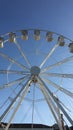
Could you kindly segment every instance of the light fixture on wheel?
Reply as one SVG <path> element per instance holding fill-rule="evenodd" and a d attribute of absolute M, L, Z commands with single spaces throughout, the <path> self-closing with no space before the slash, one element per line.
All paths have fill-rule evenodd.
<path fill-rule="evenodd" d="M 53 40 L 53 33 L 51 32 L 47 32 L 46 35 L 46 39 L 49 43 L 50 42 Z"/>
<path fill-rule="evenodd" d="M 4 46 L 4 40 L 1 36 L 0 38 L 0 48 L 3 48 Z"/>
<path fill-rule="evenodd" d="M 16 34 L 12 32 L 10 32 L 9 35 L 9 42 L 15 42 L 16 36 Z"/>
<path fill-rule="evenodd" d="M 40 30 L 34 30 L 34 39 L 36 40 L 40 40 Z"/>
<path fill-rule="evenodd" d="M 22 30 L 21 32 L 22 34 L 21 38 L 23 39 L 21 40 L 28 40 L 28 31 L 26 30 Z"/>

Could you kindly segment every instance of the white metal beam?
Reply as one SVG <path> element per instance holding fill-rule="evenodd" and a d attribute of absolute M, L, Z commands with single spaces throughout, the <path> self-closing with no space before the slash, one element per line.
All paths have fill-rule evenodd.
<path fill-rule="evenodd" d="M 49 70 L 55 68 L 53 67 L 59 66 L 63 64 L 73 60 L 73 56 L 71 56 L 69 57 L 64 59 L 60 61 L 55 63 L 56 64 L 53 64 L 41 70 L 41 72 L 45 72 Z"/>
<path fill-rule="evenodd" d="M 5 54 L 0 52 L 0 56 L 1 56 L 6 59 L 10 61 L 11 63 L 15 64 L 21 68 L 25 70 L 28 70 L 29 72 L 29 69 L 17 61 L 13 58 L 12 58 Z"/>
<path fill-rule="evenodd" d="M 0 70 L 0 74 L 14 74 L 27 75 L 31 73 L 27 71 L 23 71 L 13 70 Z"/>
<path fill-rule="evenodd" d="M 23 85 L 23 86 L 16 96 L 12 101 L 11 103 L 4 112 L 1 116 L 0 119 L 0 123 L 2 121 L 7 114 L 9 110 L 10 110 L 17 99 L 23 91 L 25 87 L 28 83 L 30 79 Z"/>
<path fill-rule="evenodd" d="M 54 99 L 58 106 L 64 114 L 69 122 L 70 122 L 73 127 L 73 121 L 64 109 L 60 103 L 58 99 L 57 100 L 55 96 L 54 95 Z"/>
<path fill-rule="evenodd" d="M 44 95 L 48 105 L 49 106 L 52 113 L 56 121 L 57 122 L 60 129 L 60 130 L 64 130 L 62 128 L 61 119 L 59 114 L 60 114 L 57 108 L 54 103 L 53 103 L 51 98 L 47 92 L 43 83 L 41 79 L 39 78 L 37 78 L 40 88 L 43 94 Z"/>
<path fill-rule="evenodd" d="M 26 85 L 23 91 L 24 91 L 21 96 L 21 98 L 20 98 L 18 103 L 13 112 L 7 125 L 5 129 L 6 130 L 8 130 L 9 126 L 10 126 L 11 122 L 13 119 L 15 115 L 21 104 L 23 100 L 27 94 L 30 86 L 29 87 L 30 80 Z"/>
<path fill-rule="evenodd" d="M 73 125 L 73 121 L 64 109 L 60 103 L 59 99 L 55 97 L 48 87 L 45 85 L 43 81 L 42 81 L 45 86 L 46 89 L 53 99 L 61 110 L 64 114 L 68 120 L 71 124 L 72 125 Z"/>
<path fill-rule="evenodd" d="M 73 74 L 67 74 L 55 73 L 44 72 L 39 74 L 41 75 L 39 76 L 46 76 L 51 77 L 55 77 L 68 78 L 73 78 Z"/>
<path fill-rule="evenodd" d="M 68 90 L 67 90 L 59 85 L 48 79 L 44 78 L 41 78 L 53 87 L 56 88 L 64 93 L 72 98 L 73 98 L 73 93 Z"/>
<path fill-rule="evenodd" d="M 31 67 L 30 63 L 29 63 L 28 59 L 25 54 L 22 48 L 16 39 L 15 42 L 14 42 L 20 52 L 20 53 L 26 62 L 29 67 Z"/>
<path fill-rule="evenodd" d="M 39 67 L 42 68 L 46 61 L 48 60 L 55 50 L 59 45 L 60 44 L 55 44 L 54 46 L 48 54 L 40 65 Z"/>
<path fill-rule="evenodd" d="M 19 83 L 23 81 L 28 77 L 26 76 L 23 77 L 18 79 L 10 82 L 6 84 L 5 84 L 2 86 L 0 86 L 0 89 L 2 89 L 10 87 L 15 84 Z"/>

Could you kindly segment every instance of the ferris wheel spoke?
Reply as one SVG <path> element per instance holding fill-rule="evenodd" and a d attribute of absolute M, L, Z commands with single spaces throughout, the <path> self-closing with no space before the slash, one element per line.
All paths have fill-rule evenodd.
<path fill-rule="evenodd" d="M 20 53 L 26 62 L 29 67 L 31 67 L 31 66 L 23 50 L 20 45 L 17 41 L 16 39 L 15 42 L 15 43 L 17 47 L 20 52 Z"/>
<path fill-rule="evenodd" d="M 25 88 L 26 85 L 28 84 L 29 85 L 31 81 L 30 82 L 30 78 L 29 77 L 26 83 L 25 83 L 17 94 L 10 104 L 0 117 L 0 123 L 2 121 L 7 114 L 11 109 L 13 105 L 18 98 Z"/>
<path fill-rule="evenodd" d="M 69 115 L 68 114 L 63 107 L 63 106 L 67 109 L 68 109 L 59 99 L 54 96 L 53 97 L 55 102 L 56 102 L 58 106 L 64 114 L 65 116 L 72 125 L 73 125 L 73 121 Z M 61 104 L 62 104 L 62 105 L 61 106 Z"/>
<path fill-rule="evenodd" d="M 53 87 L 56 88 L 64 93 L 72 98 L 73 98 L 73 93 L 66 89 L 55 83 L 50 80 L 49 80 L 45 78 L 42 79 Z"/>
<path fill-rule="evenodd" d="M 53 94 L 55 100 L 59 102 L 59 104 L 61 104 L 67 111 L 71 112 L 71 111 L 62 101 Z"/>
<path fill-rule="evenodd" d="M 55 49 L 60 45 L 56 44 L 54 46 L 48 54 L 43 61 L 40 66 L 41 69 L 43 66 L 53 53 L 55 50 Z"/>
<path fill-rule="evenodd" d="M 11 82 L 7 83 L 9 84 L 5 84 L 2 86 L 0 86 L 0 89 L 2 89 L 10 87 L 13 85 L 20 83 L 20 82 L 25 80 L 26 79 L 26 75 L 25 77 L 20 78 Z"/>
<path fill-rule="evenodd" d="M 37 78 L 39 85 L 40 88 L 44 96 L 49 107 L 54 117 L 54 118 L 58 124 L 58 125 L 60 129 L 61 130 L 62 130 L 61 121 L 59 109 L 57 107 L 50 96 L 47 92 L 47 90 L 46 90 L 44 82 L 40 79 L 42 78 Z"/>
<path fill-rule="evenodd" d="M 41 82 L 42 87 L 44 87 L 44 91 L 45 91 L 49 92 L 47 93 L 50 94 L 50 95 L 53 99 L 56 104 L 57 104 L 58 108 L 58 110 L 60 109 L 64 114 L 70 123 L 73 125 L 73 122 L 69 115 L 67 113 L 62 106 L 63 105 L 61 101 L 55 96 L 54 95 L 46 85 L 44 81 L 39 77 L 39 78 Z M 59 118 L 60 117 L 60 113 L 58 113 Z M 61 104 L 62 104 L 62 105 L 61 106 Z M 65 108 L 65 105 L 64 106 Z M 66 109 L 67 109 L 67 108 L 66 107 Z M 55 110 L 56 110 L 56 109 L 55 108 Z M 58 112 L 59 111 L 57 111 L 57 112 Z"/>
<path fill-rule="evenodd" d="M 11 70 L 0 70 L 0 74 L 17 74 L 24 75 L 31 74 L 27 72 L 29 71 L 23 71 Z"/>
<path fill-rule="evenodd" d="M 73 74 L 67 74 L 55 73 L 50 73 L 44 72 L 39 75 L 44 76 L 48 76 L 55 77 L 68 78 L 73 78 Z"/>
<path fill-rule="evenodd" d="M 0 56 L 1 56 L 8 60 L 12 63 L 15 64 L 23 69 L 30 71 L 29 70 L 29 69 L 23 65 L 19 63 L 19 62 L 5 54 L 0 52 Z"/>
<path fill-rule="evenodd" d="M 21 97 L 18 102 L 18 103 L 15 108 L 13 112 L 7 125 L 5 129 L 5 130 L 9 130 L 8 129 L 12 121 L 15 116 L 15 115 L 19 108 L 26 95 L 28 92 L 30 86 L 29 85 L 30 81 L 29 81 L 24 88 L 24 90 Z"/>
<path fill-rule="evenodd" d="M 64 59 L 58 62 L 47 67 L 41 70 L 41 72 L 44 72 L 54 68 L 54 67 L 59 66 L 63 64 L 73 60 L 73 56 L 71 56 L 69 57 Z"/>

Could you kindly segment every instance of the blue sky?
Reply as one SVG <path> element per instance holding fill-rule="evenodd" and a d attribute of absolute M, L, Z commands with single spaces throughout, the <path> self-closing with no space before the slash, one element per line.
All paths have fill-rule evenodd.
<path fill-rule="evenodd" d="M 58 33 L 63 33 L 72 38 L 71 33 L 72 35 L 72 30 L 73 24 L 72 26 L 73 20 L 73 14 L 72 16 L 73 8 L 73 1 L 71 0 L 53 0 L 29 0 L 12 0 L 14 1 L 8 0 L 1 0 L 0 3 L 1 3 L 0 12 L 0 31 L 1 35 L 2 33 L 23 28 L 27 28 L 31 27 L 36 28 L 41 28 L 53 30 L 60 32 Z"/>
<path fill-rule="evenodd" d="M 59 33 L 65 35 L 65 36 L 70 38 L 73 39 L 73 0 L 0 0 L 0 35 L 4 34 L 8 32 L 9 32 L 26 28 L 38 28 L 45 29 Z M 11 44 L 7 51 L 7 48 L 4 48 L 4 51 L 6 51 L 6 53 L 12 53 L 10 54 L 12 57 L 13 50 L 10 50 L 11 46 Z M 6 94 L 6 96 L 4 95 L 5 98 L 7 98 L 7 90 L 5 90 L 3 94 Z M 72 80 L 70 84 L 70 79 L 67 85 L 68 88 L 68 85 L 72 85 L 73 81 Z M 49 120 L 52 118 L 51 114 L 48 113 L 49 118 L 46 119 Z M 7 67 L 7 63 L 6 61 L 2 63 L 5 65 L 4 67 Z M 49 125 L 45 118 L 45 120 L 41 122 L 43 122 Z M 67 83 L 67 78 L 65 81 L 58 81 L 60 82 L 64 82 L 64 86 L 66 81 Z M 43 111 L 42 109 L 42 111 L 44 114 L 44 110 L 48 107 L 46 105 Z M 39 120 L 37 116 L 36 117 L 36 121 L 37 119 L 39 123 L 40 118 Z M 25 51 L 26 52 L 28 45 L 26 45 Z M 73 70 L 69 69 L 71 70 L 67 70 L 69 73 L 69 71 L 73 72 Z M 26 106 L 28 106 L 28 102 L 25 102 Z M 29 117 L 30 116 L 27 116 L 28 117 L 25 121 L 26 123 Z M 54 125 L 54 121 L 51 120 L 51 124 L 53 123 Z M 34 44 L 33 48 L 37 47 Z M 64 99 L 64 95 L 61 99 L 62 100 Z M 35 60 L 34 62 L 36 62 L 36 64 L 38 60 Z M 23 105 L 21 105 L 21 110 L 23 107 Z M 47 111 L 45 111 L 46 116 L 47 115 Z M 30 50 L 32 50 L 31 46 L 29 45 L 30 46 Z M 35 112 L 35 116 L 36 114 L 37 109 Z M 72 114 L 72 119 L 73 117 L 73 112 Z M 16 120 L 18 118 L 15 118 L 15 122 Z M 17 57 L 17 53 L 15 56 L 16 57 Z M 33 60 L 32 58 L 31 61 L 33 62 Z M 70 63 L 71 67 L 72 67 L 72 62 L 71 65 Z M 21 56 L 19 59 L 21 60 Z M 29 95 L 28 93 L 28 97 L 30 97 Z M 33 111 L 31 110 L 29 111 L 31 111 L 30 113 Z M 2 62 L 2 59 L 0 59 L 1 61 Z M 65 54 L 67 54 L 66 51 Z M 32 56 L 34 55 L 32 54 L 31 54 Z M 56 82 L 58 82 L 57 79 Z M 41 105 L 39 106 L 41 107 L 42 107 Z M 27 52 L 26 54 L 28 55 Z M 58 54 L 57 52 L 56 55 Z M 0 66 L 2 67 L 1 64 Z M 2 94 L 1 97 L 2 99 Z M 40 115 L 39 112 L 38 114 Z M 18 122 L 20 121 L 19 119 Z M 13 56 L 14 57 L 14 53 Z M 30 56 L 29 59 L 30 60 Z M 35 58 L 37 59 L 37 57 Z M 51 62 L 53 62 L 52 60 Z M 15 67 L 14 65 L 13 67 Z M 39 105 L 39 103 L 37 104 Z M 39 108 L 41 109 L 43 108 Z M 24 111 L 23 109 L 22 111 Z M 43 116 L 42 118 L 44 118 Z M 33 43 L 33 40 L 32 41 Z M 14 45 L 13 46 L 14 48 Z M 63 54 L 62 55 L 63 57 Z M 65 58 L 65 55 L 64 56 Z M 55 59 L 54 60 L 55 62 Z M 40 60 L 39 61 L 40 63 Z M 41 95 L 42 97 L 42 94 Z M 3 100 L 4 102 L 4 99 Z M 66 103 L 67 105 L 67 102 Z M 28 110 L 28 107 L 27 108 Z M 19 111 L 20 113 L 20 110 Z"/>

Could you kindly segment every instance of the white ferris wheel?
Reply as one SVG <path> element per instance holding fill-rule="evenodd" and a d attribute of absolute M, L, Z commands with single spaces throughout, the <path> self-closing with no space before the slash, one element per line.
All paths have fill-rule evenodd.
<path fill-rule="evenodd" d="M 47 123 L 50 125 L 50 121 L 52 125 L 56 122 L 61 130 L 63 130 L 62 125 L 62 117 L 65 124 L 68 123 L 73 126 L 73 41 L 70 39 L 60 34 L 48 30 L 38 29 L 21 29 L 23 30 L 19 30 L 12 32 L 7 33 L 0 36 L 0 100 L 0 122 L 7 122 L 7 127 L 6 125 L 5 130 L 8 130 L 9 127 L 12 122 L 32 122 L 32 127 L 34 123 L 41 123 L 43 119 L 44 124 Z"/>

